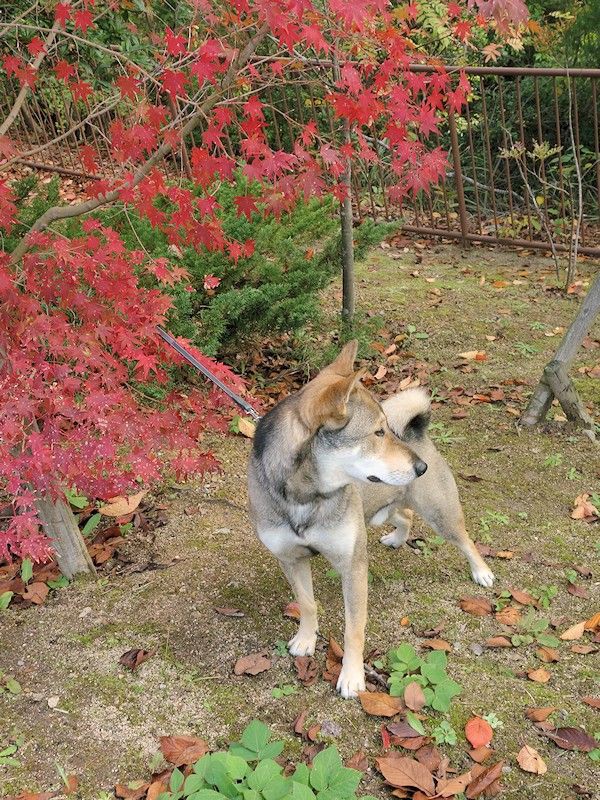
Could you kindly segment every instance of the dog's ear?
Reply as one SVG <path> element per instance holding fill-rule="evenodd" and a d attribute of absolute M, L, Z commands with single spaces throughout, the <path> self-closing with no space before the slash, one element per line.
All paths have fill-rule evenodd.
<path fill-rule="evenodd" d="M 354 369 L 353 365 L 356 358 L 358 348 L 358 344 L 357 340 L 352 340 L 346 344 L 338 356 L 326 369 L 329 372 L 333 372 L 339 375 L 346 377 L 353 375 Z"/>
<path fill-rule="evenodd" d="M 313 432 L 322 426 L 326 426 L 335 429 L 343 426 L 347 419 L 347 402 L 367 370 L 363 369 L 356 373 L 352 373 L 348 376 L 331 381 L 324 387 L 315 391 L 303 393 L 299 407 L 300 416 L 304 424 Z"/>

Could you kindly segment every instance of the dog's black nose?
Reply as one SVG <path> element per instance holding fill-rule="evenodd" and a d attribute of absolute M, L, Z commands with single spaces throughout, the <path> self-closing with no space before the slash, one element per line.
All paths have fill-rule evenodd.
<path fill-rule="evenodd" d="M 422 476 L 425 473 L 427 469 L 427 464 L 421 460 L 419 460 L 415 462 L 414 467 L 415 472 L 418 477 Z"/>

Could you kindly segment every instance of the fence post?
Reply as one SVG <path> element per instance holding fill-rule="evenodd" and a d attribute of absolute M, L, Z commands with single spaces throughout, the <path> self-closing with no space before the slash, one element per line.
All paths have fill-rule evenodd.
<path fill-rule="evenodd" d="M 342 282 L 342 317 L 345 322 L 352 322 L 355 310 L 354 277 L 353 221 L 352 204 L 352 187 L 351 183 L 352 173 L 351 159 L 348 155 L 346 162 L 346 168 L 341 180 L 347 188 L 346 196 L 340 205 L 341 229 Z M 346 121 L 344 136 L 346 144 L 350 142 L 349 125 Z"/>
<path fill-rule="evenodd" d="M 448 114 L 451 147 L 459 211 L 461 235 L 461 240 L 463 247 L 469 246 L 467 214 L 465 200 L 462 171 L 459 148 L 458 137 L 454 113 L 451 109 Z"/>

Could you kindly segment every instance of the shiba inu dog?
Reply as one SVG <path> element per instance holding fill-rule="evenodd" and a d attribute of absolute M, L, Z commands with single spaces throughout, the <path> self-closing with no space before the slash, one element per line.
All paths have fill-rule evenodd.
<path fill-rule="evenodd" d="M 426 520 L 437 533 L 454 543 L 467 557 L 474 581 L 489 588 L 495 579 L 467 533 L 455 481 L 446 462 L 427 435 L 431 401 L 423 389 L 406 390 L 379 403 L 360 382 L 363 373 L 353 371 L 358 344 L 353 341 L 345 346 L 337 358 L 297 393 L 285 398 L 262 419 L 256 429 L 249 467 L 249 495 L 252 520 L 261 542 L 277 557 L 299 604 L 301 616 L 298 632 L 288 644 L 292 655 L 312 655 L 315 649 L 318 625 L 316 604 L 314 600 L 310 558 L 320 552 L 341 575 L 345 609 L 344 660 L 336 689 L 347 699 L 365 688 L 363 654 L 367 608 L 367 523 L 380 525 L 389 520 L 396 526 L 394 531 L 381 537 L 383 544 L 396 548 L 407 540 L 414 511 Z"/>

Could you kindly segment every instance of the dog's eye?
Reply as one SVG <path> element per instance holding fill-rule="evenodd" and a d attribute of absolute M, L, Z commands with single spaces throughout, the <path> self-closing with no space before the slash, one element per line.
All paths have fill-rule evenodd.
<path fill-rule="evenodd" d="M 385 435 L 385 430 L 383 429 L 378 429 L 380 430 L 375 431 L 375 435 L 381 437 Z"/>

